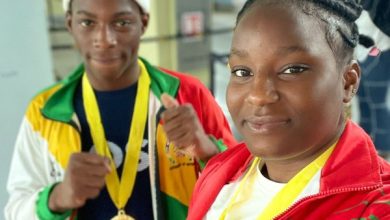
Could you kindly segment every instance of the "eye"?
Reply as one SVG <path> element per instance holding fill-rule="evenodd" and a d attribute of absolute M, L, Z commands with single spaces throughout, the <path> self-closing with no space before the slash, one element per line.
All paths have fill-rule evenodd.
<path fill-rule="evenodd" d="M 86 19 L 84 21 L 83 19 L 80 23 L 80 25 L 84 27 L 88 27 L 92 25 L 93 25 L 94 22 L 92 20 Z"/>
<path fill-rule="evenodd" d="M 125 27 L 130 25 L 132 23 L 128 20 L 119 20 L 114 23 L 116 27 Z"/>
<path fill-rule="evenodd" d="M 282 74 L 298 74 L 303 72 L 307 70 L 309 68 L 305 66 L 291 66 L 289 67 L 288 67 L 282 71 Z"/>
<path fill-rule="evenodd" d="M 252 75 L 254 74 L 249 71 L 244 69 L 236 69 L 238 70 L 233 70 L 231 71 L 232 75 L 233 75 L 237 77 L 245 77 L 254 76 Z"/>

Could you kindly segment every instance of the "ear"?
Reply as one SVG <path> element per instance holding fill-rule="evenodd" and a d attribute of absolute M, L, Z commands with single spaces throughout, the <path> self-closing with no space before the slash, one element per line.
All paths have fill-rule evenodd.
<path fill-rule="evenodd" d="M 72 17 L 71 12 L 67 11 L 69 12 L 66 12 L 65 19 L 65 25 L 67 29 L 71 34 L 72 32 Z"/>
<path fill-rule="evenodd" d="M 149 13 L 142 13 L 141 16 L 142 30 L 142 34 L 144 34 L 148 26 L 149 20 Z"/>
<path fill-rule="evenodd" d="M 346 66 L 346 68 L 343 74 L 344 90 L 344 95 L 343 102 L 345 103 L 349 103 L 357 92 L 360 83 L 361 73 L 361 69 L 357 61 L 356 60 L 352 60 L 350 64 Z"/>

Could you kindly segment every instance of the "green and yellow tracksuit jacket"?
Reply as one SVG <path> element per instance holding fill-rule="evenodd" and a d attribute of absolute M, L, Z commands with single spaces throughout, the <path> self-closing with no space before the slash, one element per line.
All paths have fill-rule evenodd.
<path fill-rule="evenodd" d="M 66 79 L 38 94 L 29 104 L 18 135 L 13 155 L 7 187 L 10 197 L 5 208 L 6 219 L 57 219 L 77 219 L 77 209 L 61 214 L 52 213 L 48 207 L 48 200 L 51 190 L 55 184 L 63 180 L 70 155 L 81 150 L 81 132 L 77 116 L 74 111 L 73 102 L 74 94 L 84 72 L 84 68 L 82 64 Z M 179 103 L 188 103 L 192 104 L 205 131 L 213 139 L 215 144 L 222 150 L 226 146 L 233 146 L 235 142 L 226 119 L 210 92 L 195 78 L 187 75 L 153 67 L 147 61 L 142 59 L 151 78 L 151 85 L 148 112 L 149 165 L 154 219 L 171 219 L 178 220 L 186 218 L 187 210 L 194 185 L 197 178 L 199 165 L 196 160 L 178 153 L 173 146 L 168 143 L 159 118 L 159 114 L 162 110 L 160 99 L 161 93 L 167 93 L 176 98 Z"/>

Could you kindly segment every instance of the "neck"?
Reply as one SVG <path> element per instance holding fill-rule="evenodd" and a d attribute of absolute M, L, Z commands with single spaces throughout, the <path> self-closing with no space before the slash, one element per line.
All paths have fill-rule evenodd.
<path fill-rule="evenodd" d="M 328 149 L 338 140 L 344 129 L 346 123 L 342 123 L 342 125 L 338 131 L 337 131 L 336 135 L 324 144 L 320 145 L 320 147 L 314 147 L 310 149 L 302 154 L 297 156 L 285 159 L 271 159 L 273 160 L 262 159 L 264 162 L 264 167 L 260 168 L 264 176 L 276 182 L 285 183 L 289 182 L 292 178 L 313 161 Z"/>
<path fill-rule="evenodd" d="M 304 158 L 307 160 L 303 160 L 299 161 L 298 160 L 290 161 L 264 161 L 264 166 L 260 169 L 264 176 L 273 181 L 281 183 L 286 183 L 294 177 L 301 170 L 316 158 L 317 154 L 316 156 Z"/>
<path fill-rule="evenodd" d="M 86 69 L 87 73 L 88 79 L 94 89 L 100 91 L 110 91 L 119 90 L 130 86 L 137 82 L 140 74 L 140 69 L 138 63 L 134 63 L 136 64 L 134 65 L 125 72 L 121 74 L 94 74 L 90 71 Z"/>

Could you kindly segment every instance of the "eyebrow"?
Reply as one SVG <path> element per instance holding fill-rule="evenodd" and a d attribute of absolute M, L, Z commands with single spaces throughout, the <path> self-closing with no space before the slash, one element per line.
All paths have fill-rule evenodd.
<path fill-rule="evenodd" d="M 233 56 L 236 56 L 244 58 L 244 57 L 248 57 L 249 55 L 249 53 L 247 51 L 241 50 L 234 48 L 232 48 L 229 55 L 229 58 Z"/>
<path fill-rule="evenodd" d="M 274 53 L 274 54 L 279 56 L 284 55 L 284 56 L 292 53 L 307 52 L 311 51 L 306 47 L 298 46 L 287 46 L 285 47 L 281 47 L 277 49 Z"/>
<path fill-rule="evenodd" d="M 94 14 L 90 12 L 84 10 L 80 10 L 75 13 L 78 15 L 85 15 L 89 17 L 94 17 L 94 18 L 98 17 Z"/>
<path fill-rule="evenodd" d="M 280 56 L 285 56 L 292 53 L 308 52 L 309 50 L 308 48 L 300 46 L 284 46 L 286 47 L 281 47 L 277 49 L 274 53 L 275 55 Z M 232 48 L 230 54 L 229 53 L 229 58 L 233 56 L 237 56 L 243 58 L 250 56 L 248 55 L 250 54 L 246 51 L 235 48 Z"/>

